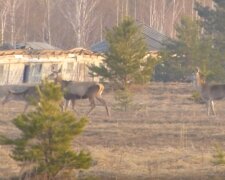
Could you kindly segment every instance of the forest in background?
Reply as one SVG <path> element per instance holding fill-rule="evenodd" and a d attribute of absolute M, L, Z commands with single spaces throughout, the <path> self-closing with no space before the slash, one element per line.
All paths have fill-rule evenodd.
<path fill-rule="evenodd" d="M 104 35 L 105 29 L 116 25 L 126 16 L 130 16 L 140 23 L 143 23 L 172 38 L 176 37 L 176 32 L 174 24 L 178 23 L 183 15 L 188 15 L 195 19 L 199 18 L 194 9 L 195 0 L 65 0 L 0 0 L 0 40 L 2 44 L 7 43 L 14 45 L 18 42 L 24 42 L 35 41 L 46 42 L 54 46 L 64 49 L 68 49 L 76 47 L 81 47 L 90 48 L 91 45 L 104 39 Z M 213 8 L 213 4 L 212 0 L 197 0 L 205 6 Z"/>

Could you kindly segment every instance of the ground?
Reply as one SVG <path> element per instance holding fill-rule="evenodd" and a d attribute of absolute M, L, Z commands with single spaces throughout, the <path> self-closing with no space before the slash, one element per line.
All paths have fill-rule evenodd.
<path fill-rule="evenodd" d="M 90 151 L 94 160 L 93 166 L 88 170 L 80 171 L 77 173 L 80 179 L 87 177 L 91 179 L 121 180 L 126 179 L 132 180 L 167 179 L 197 179 L 209 180 L 214 179 L 219 180 L 225 179 L 225 166 L 214 163 L 217 146 L 225 151 L 225 101 L 220 101 L 216 102 L 216 106 L 217 116 L 207 116 L 206 107 L 202 104 L 195 103 L 191 98 L 193 88 L 191 84 L 185 83 L 152 83 L 142 88 L 138 87 L 133 89 L 134 97 L 133 105 L 125 112 L 119 110 L 115 108 L 115 101 L 113 97 L 113 92 L 106 92 L 102 95 L 109 105 L 111 112 L 111 118 L 107 117 L 104 107 L 99 103 L 90 116 L 90 122 L 81 136 L 74 141 L 74 149 L 84 149 Z M 0 106 L 0 133 L 13 137 L 19 134 L 18 130 L 11 124 L 11 120 L 23 110 L 23 103 L 19 102 L 11 102 L 4 107 Z M 10 179 L 13 175 L 17 175 L 21 173 L 21 169 L 18 164 L 10 158 L 10 147 L 4 146 L 0 146 L 0 179 Z M 88 100 L 77 101 L 77 109 L 81 114 L 88 111 Z"/>

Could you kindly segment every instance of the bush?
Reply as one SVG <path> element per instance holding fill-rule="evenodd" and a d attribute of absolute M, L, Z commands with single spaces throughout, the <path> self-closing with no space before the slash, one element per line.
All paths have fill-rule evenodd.
<path fill-rule="evenodd" d="M 212 162 L 216 165 L 225 165 L 225 154 L 221 147 L 219 145 L 216 145 L 215 149 L 216 147 L 216 152 L 213 157 L 214 158 Z"/>
<path fill-rule="evenodd" d="M 198 91 L 194 91 L 192 94 L 191 99 L 192 100 L 197 103 L 204 103 L 199 92 Z"/>
<path fill-rule="evenodd" d="M 133 99 L 133 95 L 129 90 L 125 89 L 126 90 L 117 90 L 114 95 L 114 96 L 116 103 L 114 106 L 116 107 L 114 108 L 122 111 L 127 111 L 128 109 L 132 104 Z"/>

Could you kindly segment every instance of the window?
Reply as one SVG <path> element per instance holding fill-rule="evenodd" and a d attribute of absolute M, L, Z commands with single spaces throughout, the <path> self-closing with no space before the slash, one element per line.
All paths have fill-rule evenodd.
<path fill-rule="evenodd" d="M 4 78 L 4 65 L 0 65 L 0 80 L 1 82 Z"/>
<path fill-rule="evenodd" d="M 31 65 L 26 65 L 24 66 L 23 79 L 23 83 L 27 83 L 29 80 L 30 66 Z"/>

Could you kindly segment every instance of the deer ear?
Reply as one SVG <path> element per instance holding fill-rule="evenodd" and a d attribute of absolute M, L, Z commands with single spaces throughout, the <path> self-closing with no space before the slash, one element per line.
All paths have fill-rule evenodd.
<path fill-rule="evenodd" d="M 196 72 L 199 73 L 200 73 L 200 69 L 197 65 L 196 67 Z"/>

